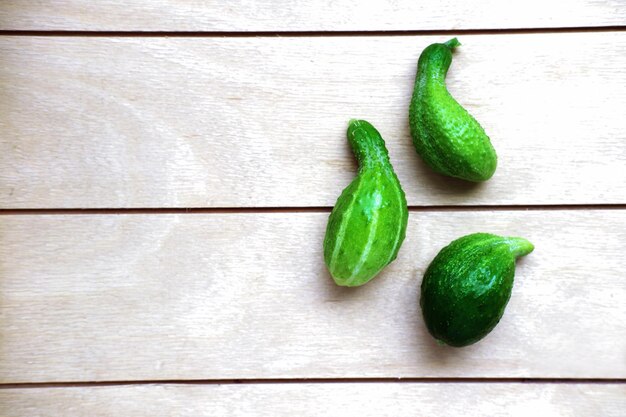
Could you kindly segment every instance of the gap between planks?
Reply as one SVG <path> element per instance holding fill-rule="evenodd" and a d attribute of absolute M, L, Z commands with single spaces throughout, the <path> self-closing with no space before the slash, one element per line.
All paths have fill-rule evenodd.
<path fill-rule="evenodd" d="M 517 384 L 521 383 L 528 384 L 626 384 L 626 378 L 613 379 L 597 378 L 477 378 L 473 377 L 463 378 L 437 378 L 432 378 L 296 378 L 242 379 L 202 379 L 192 380 L 188 379 L 178 380 L 140 380 L 118 381 L 77 381 L 55 382 L 13 383 L 0 384 L 0 389 L 49 388 L 87 387 L 110 386 L 125 386 L 157 384 L 162 385 L 244 385 L 273 384 L 298 384 L 302 383 L 313 384 L 367 383 L 448 383 L 452 384 L 467 383 L 506 383 Z"/>
<path fill-rule="evenodd" d="M 217 214 L 232 213 L 309 213 L 330 212 L 333 207 L 326 206 L 294 207 L 223 207 L 219 208 L 209 207 L 169 208 L 52 208 L 41 209 L 37 208 L 9 209 L 0 209 L 0 216 L 5 215 L 61 215 L 92 214 L 183 214 L 188 213 L 193 214 L 204 213 L 208 214 L 213 213 Z M 494 211 L 536 211 L 585 210 L 626 210 L 626 204 L 567 204 L 565 205 L 499 205 L 493 206 L 477 205 L 455 206 L 442 205 L 424 206 L 408 206 L 409 212 L 431 212 L 452 211 L 456 212 L 477 211 L 489 212 Z"/>
<path fill-rule="evenodd" d="M 340 31 L 256 31 L 248 32 L 232 31 L 228 32 L 214 31 L 104 31 L 58 30 L 0 30 L 0 36 L 19 36 L 58 37 L 145 37 L 149 38 L 158 37 L 193 38 L 216 37 L 243 37 L 247 38 L 262 37 L 322 37 L 381 36 L 415 36 L 459 35 L 518 34 L 603 32 L 626 31 L 626 26 L 621 25 L 590 27 L 585 26 L 575 27 L 550 27 L 528 28 L 480 29 L 421 30 L 374 30 L 370 31 L 364 30 Z"/>

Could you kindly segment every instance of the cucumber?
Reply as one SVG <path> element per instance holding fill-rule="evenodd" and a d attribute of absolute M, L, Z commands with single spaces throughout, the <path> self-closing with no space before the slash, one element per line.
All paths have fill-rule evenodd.
<path fill-rule="evenodd" d="M 375 277 L 382 269 L 396 258 L 405 236 L 408 217 L 407 203 L 404 192 L 389 160 L 388 152 L 380 134 L 369 122 L 362 120 L 351 120 L 347 132 L 348 140 L 359 165 L 358 174 L 348 187 L 344 189 L 337 201 L 329 217 L 324 242 L 324 259 L 330 273 L 338 285 L 351 287 L 363 285 Z"/>
<path fill-rule="evenodd" d="M 457 347 L 471 345 L 484 337 L 499 323 L 511 295 L 513 285 L 516 259 L 533 251 L 534 247 L 527 239 L 515 237 L 502 237 L 485 233 L 476 233 L 459 238 L 441 250 L 428 267 L 422 283 L 420 303 L 427 328 L 433 337 L 446 344 Z"/>
<path fill-rule="evenodd" d="M 493 176 L 497 165 L 497 156 L 489 138 L 481 126 L 448 92 L 445 82 L 447 72 L 452 60 L 452 50 L 461 43 L 455 38 L 443 43 L 435 43 L 426 47 L 419 58 L 416 78 L 409 111 L 410 129 L 416 151 L 427 165 L 440 174 L 475 182 L 485 181 Z"/>

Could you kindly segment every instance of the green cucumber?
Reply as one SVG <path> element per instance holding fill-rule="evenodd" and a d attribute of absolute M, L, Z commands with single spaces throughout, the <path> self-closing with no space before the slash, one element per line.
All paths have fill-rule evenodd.
<path fill-rule="evenodd" d="M 461 43 L 455 38 L 443 43 L 434 43 L 425 48 L 419 58 L 416 78 L 409 113 L 410 128 L 415 148 L 425 163 L 438 173 L 475 182 L 485 181 L 493 176 L 497 163 L 497 156 L 489 138 L 479 123 L 451 96 L 446 87 L 445 80 L 452 58 L 452 50 Z"/>
<path fill-rule="evenodd" d="M 526 255 L 534 249 L 533 245 L 525 239 L 516 237 L 504 237 L 483 233 L 476 233 L 457 239 L 441 250 L 427 269 L 422 283 L 420 304 L 427 327 L 432 336 L 441 342 L 457 347 L 473 344 L 487 335 L 499 323 L 511 295 L 513 284 L 516 258 Z"/>
<path fill-rule="evenodd" d="M 351 120 L 347 132 L 349 143 L 359 164 L 358 175 L 339 197 L 329 217 L 324 242 L 324 260 L 334 280 L 338 285 L 351 287 L 363 285 L 373 278 L 387 265 L 395 259 L 405 236 L 408 217 L 407 202 L 402 188 L 390 162 L 385 144 L 379 132 L 369 122 L 362 120 Z"/>

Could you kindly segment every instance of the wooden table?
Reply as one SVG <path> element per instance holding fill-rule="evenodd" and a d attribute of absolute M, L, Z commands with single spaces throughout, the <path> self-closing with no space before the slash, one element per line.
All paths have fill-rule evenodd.
<path fill-rule="evenodd" d="M 282 1 L 4 0 L 0 4 L 0 411 L 2 417 L 51 416 L 549 416 L 625 416 L 626 409 L 626 0 L 429 1 L 391 0 L 368 3 L 344 0 Z M 324 266 L 321 249 L 328 212 L 356 169 L 344 135 L 349 118 L 369 119 L 382 132 L 411 207 L 407 237 L 398 257 L 374 282 L 355 290 L 335 287 Z M 525 236 L 535 244 L 536 251 L 518 263 L 514 292 L 503 320 L 485 340 L 463 350 L 438 346 L 425 330 L 417 297 L 423 271 L 437 251 L 452 239 L 476 231 Z M 407 117 L 416 61 L 423 47 L 457 36 L 461 42 L 448 77 L 451 93 L 481 121 L 499 153 L 499 168 L 491 182 L 474 186 L 432 174 L 417 157 L 411 145 Z"/>

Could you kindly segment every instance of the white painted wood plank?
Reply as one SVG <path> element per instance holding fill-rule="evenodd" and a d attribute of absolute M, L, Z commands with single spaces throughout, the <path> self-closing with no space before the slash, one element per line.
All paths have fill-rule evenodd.
<path fill-rule="evenodd" d="M 191 207 L 330 206 L 355 174 L 355 163 L 345 136 L 348 118 L 367 118 L 382 132 L 410 205 L 591 204 L 626 203 L 626 84 L 622 81 L 626 62 L 626 32 L 602 33 L 463 36 L 448 80 L 452 93 L 483 123 L 499 154 L 499 166 L 494 178 L 487 183 L 473 186 L 433 174 L 416 156 L 408 130 L 408 109 L 417 58 L 425 46 L 444 37 L 190 38 L 0 38 L 2 92 L 0 104 L 0 208 L 101 207 Z"/>
<path fill-rule="evenodd" d="M 621 417 L 626 406 L 626 386 L 614 384 L 529 384 L 507 383 L 377 383 L 264 384 L 247 385 L 151 385 L 10 389 L 0 389 L 0 411 L 3 417 L 65 417 L 69 415 L 77 417 L 132 416 L 160 417 L 245 416 L 274 417 L 289 416 L 368 417 L 408 417 L 438 415 L 453 417 L 491 416 L 522 417 L 532 415 L 551 417 L 586 417 L 590 416 Z"/>
<path fill-rule="evenodd" d="M 33 2 L 28 0 L 3 0 L 0 4 L 0 29 L 12 30 L 189 31 L 342 31 L 478 29 L 523 28 L 541 28 L 620 25 L 626 24 L 626 11 L 623 0 L 536 0 L 514 1 L 478 0 L 470 2 L 459 0 L 421 1 L 409 0 L 379 0 L 364 2 L 349 0 L 230 0 L 226 3 L 210 1 L 154 0 L 148 2 L 140 0 L 101 0 L 88 2 L 77 0 L 46 0 Z"/>
<path fill-rule="evenodd" d="M 244 214 L 0 216 L 0 349 L 0 382 L 191 379 L 359 377 L 493 377 L 626 378 L 626 291 L 624 247 L 626 240 L 626 210 L 554 211 L 473 212 L 411 212 L 406 240 L 397 259 L 376 280 L 358 290 L 336 287 L 325 270 L 321 248 L 328 213 L 248 213 Z M 426 331 L 417 302 L 422 273 L 439 249 L 455 238 L 476 231 L 525 236 L 536 245 L 536 251 L 519 262 L 513 295 L 503 319 L 491 335 L 471 347 L 460 349 L 438 346 Z"/>

